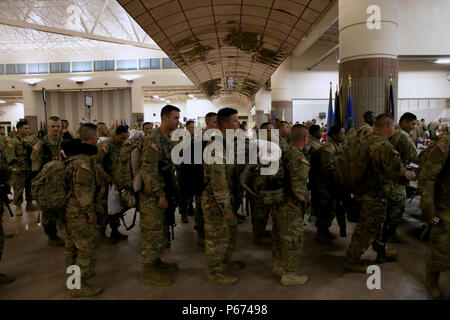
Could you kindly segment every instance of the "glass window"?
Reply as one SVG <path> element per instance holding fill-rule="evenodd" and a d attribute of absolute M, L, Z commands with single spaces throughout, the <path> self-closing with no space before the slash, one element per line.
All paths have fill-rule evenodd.
<path fill-rule="evenodd" d="M 81 62 L 72 62 L 72 72 L 81 72 L 82 70 L 82 66 Z"/>
<path fill-rule="evenodd" d="M 70 71 L 70 63 L 68 62 L 61 62 L 60 65 L 60 72 L 67 73 L 71 72 Z"/>
<path fill-rule="evenodd" d="M 6 74 L 16 74 L 15 65 L 16 64 L 6 64 Z"/>
<path fill-rule="evenodd" d="M 106 60 L 105 63 L 105 71 L 114 71 L 114 60 Z"/>
<path fill-rule="evenodd" d="M 50 63 L 50 73 L 59 73 L 60 71 L 60 64 L 57 62 L 52 62 L 54 63 Z M 30 70 L 30 64 L 29 66 L 29 72 Z"/>
<path fill-rule="evenodd" d="M 82 64 L 82 72 L 92 72 L 92 61 L 83 61 Z"/>
<path fill-rule="evenodd" d="M 127 70 L 137 70 L 137 60 L 135 59 L 131 59 L 133 60 L 127 60 Z"/>
<path fill-rule="evenodd" d="M 150 59 L 140 59 L 139 62 L 139 69 L 142 70 L 146 70 L 150 69 Z"/>
<path fill-rule="evenodd" d="M 39 63 L 39 73 L 48 73 L 48 63 Z"/>
<path fill-rule="evenodd" d="M 4 65 L 2 64 L 0 64 L 0 75 L 4 75 Z"/>
<path fill-rule="evenodd" d="M 37 74 L 39 72 L 38 69 L 38 64 L 36 63 L 31 63 L 33 64 L 28 64 L 28 73 L 31 74 Z"/>
<path fill-rule="evenodd" d="M 167 58 L 163 58 L 163 69 L 171 69 L 172 67 L 172 63 L 171 59 Z"/>
<path fill-rule="evenodd" d="M 154 59 L 149 59 L 151 60 L 150 64 L 151 62 L 151 69 L 158 69 L 162 68 L 160 66 L 160 59 L 158 58 Z"/>
<path fill-rule="evenodd" d="M 104 65 L 104 61 L 94 61 L 94 71 L 103 71 L 105 70 Z"/>
<path fill-rule="evenodd" d="M 16 68 L 17 74 L 26 74 L 26 64 L 17 64 Z"/>
<path fill-rule="evenodd" d="M 117 70 L 125 70 L 127 69 L 127 65 L 126 61 L 128 60 L 117 60 Z"/>

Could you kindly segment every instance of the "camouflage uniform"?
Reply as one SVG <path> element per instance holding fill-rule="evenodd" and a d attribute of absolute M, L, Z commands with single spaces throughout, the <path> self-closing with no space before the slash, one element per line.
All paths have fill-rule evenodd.
<path fill-rule="evenodd" d="M 48 137 L 46 137 L 42 140 L 37 140 L 33 147 L 31 154 L 32 168 L 32 172 L 37 174 L 47 162 L 54 160 L 62 160 L 61 151 L 61 145 L 63 138 L 59 136 L 55 140 Z M 43 209 L 42 212 L 42 223 L 44 231 L 49 238 L 53 239 L 57 239 L 57 224 L 59 225 L 61 230 L 63 231 L 64 221 L 64 213 L 55 210 Z"/>
<path fill-rule="evenodd" d="M 238 231 L 238 225 L 236 216 L 234 216 L 231 222 L 225 221 L 224 216 L 232 212 L 235 213 L 240 204 L 239 195 L 236 194 L 235 188 L 238 184 L 236 178 L 239 173 L 235 164 L 226 164 L 225 155 L 225 147 L 223 147 L 224 153 L 215 156 L 223 157 L 223 164 L 214 163 L 212 164 L 204 164 L 204 175 L 205 187 L 202 194 L 201 205 L 204 215 L 205 245 L 205 251 L 209 274 L 222 273 L 225 265 L 232 261 L 232 254 L 236 246 Z"/>
<path fill-rule="evenodd" d="M 11 171 L 6 165 L 6 158 L 3 147 L 0 151 L 0 182 L 3 183 L 9 181 L 10 177 Z M 2 225 L 4 206 L 5 205 L 1 199 L 0 202 L 0 262 L 1 260 L 4 244 L 4 234 Z"/>
<path fill-rule="evenodd" d="M 273 251 L 274 260 L 279 261 L 281 265 L 281 269 L 285 272 L 291 273 L 296 272 L 300 264 L 302 254 L 303 234 L 303 216 L 305 207 L 310 201 L 310 195 L 307 186 L 307 181 L 310 167 L 308 161 L 298 146 L 291 144 L 286 151 L 282 158 L 285 178 L 287 182 L 285 185 L 285 196 L 286 202 L 282 204 L 280 210 L 272 211 L 274 244 Z"/>
<path fill-rule="evenodd" d="M 365 122 L 361 124 L 361 126 L 356 130 L 352 130 L 347 136 L 344 142 L 343 147 L 345 148 L 350 145 L 357 143 L 362 137 L 366 136 L 370 133 L 371 133 L 373 129 L 372 128 L 368 123 Z"/>
<path fill-rule="evenodd" d="M 349 261 L 353 263 L 359 263 L 361 256 L 372 243 L 373 249 L 379 253 L 386 249 L 382 242 L 382 236 L 381 231 L 386 218 L 387 200 L 389 193 L 389 180 L 405 184 L 409 181 L 409 177 L 406 173 L 406 169 L 403 165 L 399 155 L 387 138 L 378 132 L 374 131 L 364 137 L 369 147 L 368 152 L 369 163 L 367 172 L 363 183 L 355 195 L 359 205 L 360 213 L 359 222 L 354 231 L 346 256 Z"/>
<path fill-rule="evenodd" d="M 302 150 L 302 152 L 306 157 L 308 161 L 310 160 L 313 153 L 317 151 L 321 148 L 323 144 L 320 141 L 320 139 L 316 138 L 311 135 L 310 134 L 309 139 L 307 146 Z"/>
<path fill-rule="evenodd" d="M 389 219 L 387 221 L 389 233 L 394 232 L 395 234 L 395 230 L 400 224 L 405 206 L 406 194 L 406 186 L 401 184 L 392 184 L 388 202 L 387 214 Z M 391 143 L 398 152 L 405 168 L 409 162 L 418 163 L 418 157 L 416 149 L 411 137 L 407 132 L 400 128 L 397 128 L 394 133 L 389 139 Z"/>
<path fill-rule="evenodd" d="M 94 164 L 90 156 L 85 154 L 70 155 L 66 163 L 66 175 L 70 192 L 70 196 L 66 208 L 66 222 L 67 234 L 65 242 L 66 265 L 78 265 L 81 270 L 82 279 L 85 279 L 85 275 L 92 273 L 96 263 L 99 247 L 99 237 L 98 226 L 89 222 L 89 217 L 95 215 L 94 196 L 96 186 Z M 80 145 L 90 149 L 96 147 L 84 144 Z"/>
<path fill-rule="evenodd" d="M 338 190 L 335 185 L 332 172 L 337 163 L 337 159 L 342 152 L 342 146 L 333 139 L 329 139 L 320 149 L 320 174 L 317 178 L 317 183 L 316 188 L 313 188 L 312 193 L 312 201 L 314 210 L 314 214 L 317 218 L 316 226 L 318 230 L 323 230 L 328 229 L 331 225 L 336 213 L 338 199 L 337 192 Z"/>
<path fill-rule="evenodd" d="M 450 267 L 450 156 L 450 137 L 444 137 L 435 142 L 427 156 L 427 160 L 421 169 L 418 178 L 418 183 L 421 194 L 420 204 L 422 211 L 426 208 L 434 208 L 437 216 L 440 220 L 438 224 L 432 227 L 431 236 L 431 241 L 432 249 L 427 264 L 427 268 L 434 272 L 446 272 Z"/>
<path fill-rule="evenodd" d="M 286 137 L 282 135 L 280 135 L 279 138 L 279 146 L 282 151 L 285 152 L 289 146 L 289 139 Z"/>
<path fill-rule="evenodd" d="M 164 208 L 159 207 L 159 198 L 165 196 L 169 202 L 170 200 L 169 196 L 166 192 L 166 184 L 159 166 L 162 163 L 168 171 L 172 185 L 175 185 L 174 167 L 171 160 L 171 144 L 169 136 L 163 133 L 159 127 L 148 134 L 145 138 L 143 152 L 141 156 L 142 161 L 141 174 L 144 186 L 139 195 L 139 205 L 140 219 L 142 264 L 147 265 L 154 264 L 156 260 L 160 258 L 168 242 L 167 231 L 168 233 L 168 224 Z"/>
<path fill-rule="evenodd" d="M 31 147 L 27 139 L 22 139 L 17 134 L 13 139 L 9 140 L 6 146 L 6 154 L 8 165 L 13 169 L 12 178 L 12 182 L 14 193 L 14 197 L 13 204 L 17 206 L 21 205 L 23 201 L 23 192 L 25 188 L 25 196 L 27 203 L 31 204 L 32 200 L 31 191 L 31 165 L 29 161 L 29 152 L 31 152 Z"/>
<path fill-rule="evenodd" d="M 430 132 L 430 138 L 433 139 L 437 137 L 437 132 L 440 125 L 441 124 L 437 121 L 435 121 L 430 123 L 429 122 L 428 128 Z"/>

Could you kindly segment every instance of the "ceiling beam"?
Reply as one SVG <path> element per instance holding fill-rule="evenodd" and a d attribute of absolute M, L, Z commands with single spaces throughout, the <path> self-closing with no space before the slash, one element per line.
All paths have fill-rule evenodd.
<path fill-rule="evenodd" d="M 110 0 L 105 0 L 102 8 L 100 12 L 97 16 L 94 24 L 92 28 L 90 33 L 93 34 L 98 23 L 100 19 L 100 18 L 108 5 Z"/>
<path fill-rule="evenodd" d="M 23 19 L 22 21 L 25 22 L 27 20 L 30 13 L 34 6 L 35 0 L 32 0 Z"/>
<path fill-rule="evenodd" d="M 45 26 L 37 24 L 33 24 L 21 21 L 17 21 L 12 19 L 0 18 L 0 24 L 1 24 L 28 29 L 62 35 L 70 36 L 111 43 L 130 45 L 153 50 L 162 51 L 157 45 L 153 44 L 147 44 L 121 39 L 102 36 L 81 32 L 59 28 Z"/>

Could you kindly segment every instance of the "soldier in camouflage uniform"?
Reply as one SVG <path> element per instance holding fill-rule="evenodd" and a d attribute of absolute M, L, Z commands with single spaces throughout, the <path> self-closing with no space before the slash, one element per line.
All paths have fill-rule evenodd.
<path fill-rule="evenodd" d="M 32 175 L 35 176 L 39 173 L 45 164 L 53 160 L 62 160 L 61 148 L 61 144 L 63 140 L 61 136 L 61 130 L 62 126 L 60 118 L 56 116 L 51 116 L 47 122 L 48 134 L 43 140 L 39 140 L 35 143 L 31 154 L 32 166 Z M 64 246 L 64 241 L 57 236 L 57 223 L 61 226 L 64 225 L 63 221 L 64 217 L 64 213 L 55 210 L 43 209 L 42 212 L 42 223 L 45 234 L 48 236 L 48 245 L 53 246 Z"/>
<path fill-rule="evenodd" d="M 435 139 L 438 138 L 438 130 L 441 124 L 442 120 L 442 118 L 441 118 L 437 120 L 439 121 L 434 121 L 430 123 L 429 122 L 428 129 L 430 133 L 430 137 L 431 139 Z"/>
<path fill-rule="evenodd" d="M 418 178 L 418 185 L 421 192 L 420 205 L 424 219 L 428 224 L 433 224 L 431 234 L 431 243 L 432 247 L 426 268 L 426 287 L 431 296 L 435 298 L 440 298 L 442 294 L 439 287 L 439 278 L 440 272 L 446 272 L 450 267 L 450 137 L 446 136 L 441 138 L 434 143 L 426 157 L 425 163 L 421 166 Z"/>
<path fill-rule="evenodd" d="M 413 114 L 408 112 L 403 114 L 399 122 L 399 127 L 395 129 L 393 136 L 389 138 L 390 141 L 399 154 L 405 168 L 409 162 L 418 163 L 418 158 L 417 151 L 409 133 L 415 128 L 417 117 Z M 400 243 L 406 243 L 406 239 L 398 235 L 396 231 L 400 224 L 405 207 L 406 193 L 406 189 L 405 185 L 399 184 L 392 184 L 390 194 L 388 200 L 387 217 L 386 221 L 387 227 L 387 236 L 389 241 Z"/>
<path fill-rule="evenodd" d="M 346 257 L 341 266 L 347 271 L 366 273 L 368 267 L 360 260 L 362 255 L 372 243 L 373 249 L 378 253 L 377 262 L 383 262 L 396 260 L 398 255 L 397 250 L 387 250 L 383 242 L 382 228 L 386 217 L 387 204 L 387 200 L 389 192 L 389 181 L 406 184 L 415 177 L 414 173 L 405 169 L 398 153 L 390 143 L 388 139 L 394 132 L 393 118 L 387 114 L 380 114 L 375 121 L 375 125 L 373 132 L 364 137 L 360 142 L 368 145 L 368 168 L 361 186 L 357 191 L 355 195 L 359 205 L 360 213 L 359 222 L 355 228 L 348 250 L 347 248 Z"/>
<path fill-rule="evenodd" d="M 0 185 L 3 185 L 4 188 L 0 187 L 0 192 L 8 193 L 10 189 L 8 182 L 9 182 L 11 174 L 11 170 L 6 164 L 6 157 L 3 146 L 1 146 L 0 151 Z M 4 241 L 5 237 L 3 230 L 2 221 L 4 208 L 4 204 L 0 197 L 0 262 L 1 260 L 4 245 Z M 0 286 L 14 281 L 14 277 L 1 273 L 0 274 Z"/>
<path fill-rule="evenodd" d="M 372 127 L 373 127 L 376 116 L 376 114 L 372 111 L 366 111 L 363 116 L 364 121 L 358 129 L 356 130 L 351 131 L 347 136 L 343 146 L 344 148 L 352 145 L 358 143 L 361 138 L 367 135 L 373 131 Z"/>
<path fill-rule="evenodd" d="M 81 140 L 69 140 L 64 142 L 62 147 L 68 157 L 65 163 L 65 169 L 70 195 L 66 207 L 66 229 L 65 252 L 67 266 L 76 265 L 81 269 L 81 289 L 72 289 L 70 294 L 74 297 L 81 297 L 94 296 L 99 294 L 104 290 L 100 287 L 93 287 L 85 282 L 96 274 L 94 270 L 99 249 L 99 234 L 94 202 L 95 200 L 94 196 L 96 185 L 94 163 L 91 157 L 97 153 L 97 142 L 98 138 L 96 125 L 87 123 L 81 126 L 79 132 Z"/>
<path fill-rule="evenodd" d="M 121 156 L 121 150 L 128 138 L 128 129 L 124 126 L 118 126 L 113 137 L 105 140 L 98 145 L 98 152 L 96 156 L 96 161 L 95 168 L 98 182 L 98 187 L 96 201 L 96 210 L 99 216 L 99 221 L 101 236 L 105 239 L 105 234 L 108 222 L 111 228 L 110 243 L 114 244 L 121 240 L 125 240 L 129 237 L 117 231 L 120 226 L 120 218 L 119 214 L 108 216 L 107 206 L 108 190 L 109 186 L 112 182 L 120 193 L 124 189 L 131 189 L 131 181 L 123 175 L 120 156 Z"/>
<path fill-rule="evenodd" d="M 288 122 L 284 121 L 280 121 L 279 126 L 279 145 L 282 151 L 284 151 L 289 147 L 289 143 L 290 129 Z"/>
<path fill-rule="evenodd" d="M 302 255 L 303 235 L 303 216 L 307 205 L 310 201 L 310 196 L 307 186 L 307 182 L 309 171 L 309 163 L 301 150 L 308 144 L 308 130 L 299 124 L 292 127 L 291 136 L 291 141 L 289 146 L 282 158 L 285 180 L 284 192 L 286 201 L 281 206 L 278 210 L 272 211 L 274 239 L 274 251 L 273 249 L 274 262 L 273 273 L 280 277 L 280 283 L 284 285 L 304 285 L 308 280 L 307 276 L 297 274 Z"/>
<path fill-rule="evenodd" d="M 317 218 L 316 223 L 317 230 L 316 237 L 316 241 L 330 244 L 332 240 L 335 236 L 330 233 L 329 229 L 336 215 L 337 206 L 340 205 L 339 188 L 336 184 L 333 177 L 333 169 L 337 164 L 337 160 L 342 151 L 342 142 L 345 140 L 344 129 L 338 125 L 334 125 L 329 130 L 328 134 L 329 138 L 326 143 L 322 146 L 318 152 L 317 157 L 319 168 L 319 174 L 314 177 L 317 181 L 314 182 L 314 188 L 312 188 L 312 201 L 314 214 Z"/>
<path fill-rule="evenodd" d="M 168 193 L 175 185 L 174 166 L 171 160 L 171 145 L 169 133 L 177 128 L 179 120 L 179 108 L 171 105 L 166 105 L 161 111 L 161 126 L 156 129 L 151 131 L 145 138 L 143 152 L 141 156 L 142 161 L 141 174 L 144 186 L 139 195 L 140 229 L 141 227 L 141 248 L 143 269 L 142 278 L 145 282 L 154 285 L 162 286 L 173 284 L 173 279 L 163 272 L 177 271 L 178 267 L 176 263 L 167 263 L 162 261 L 161 257 L 169 239 L 167 238 L 168 224 L 165 209 L 169 208 L 169 202 L 172 195 Z"/>
<path fill-rule="evenodd" d="M 220 153 L 212 155 L 217 159 L 211 164 L 204 163 L 204 175 L 205 187 L 202 194 L 202 209 L 204 213 L 205 243 L 205 251 L 208 268 L 208 281 L 212 283 L 223 284 L 233 284 L 237 281 L 236 277 L 224 273 L 225 267 L 244 268 L 243 262 L 232 260 L 232 254 L 236 246 L 238 227 L 237 219 L 235 215 L 236 211 L 240 204 L 240 195 L 236 194 L 236 190 L 235 186 L 239 184 L 237 179 L 239 171 L 235 164 L 226 164 L 226 147 L 224 141 L 227 129 L 237 130 L 239 126 L 237 111 L 231 108 L 224 108 L 219 111 L 217 117 L 218 127 L 224 137 L 222 141 L 216 138 L 215 143 L 220 144 Z"/>
<path fill-rule="evenodd" d="M 32 203 L 31 188 L 31 163 L 30 156 L 32 147 L 27 140 L 30 130 L 28 122 L 24 121 L 19 121 L 16 126 L 18 135 L 9 140 L 6 146 L 6 151 L 7 161 L 12 170 L 12 182 L 14 193 L 14 198 L 13 203 L 16 207 L 16 215 L 21 217 L 22 213 L 23 192 L 25 188 L 25 196 L 27 203 L 26 211 L 33 211 L 37 209 Z"/>

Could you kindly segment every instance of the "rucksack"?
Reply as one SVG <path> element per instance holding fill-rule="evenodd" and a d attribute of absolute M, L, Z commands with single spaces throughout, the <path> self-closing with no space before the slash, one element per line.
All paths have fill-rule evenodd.
<path fill-rule="evenodd" d="M 337 165 L 334 170 L 334 175 L 336 182 L 348 191 L 352 192 L 356 192 L 361 186 L 368 170 L 369 157 L 368 152 L 369 144 L 366 138 L 362 138 L 359 143 L 347 146 L 342 152 L 337 161 Z"/>
<path fill-rule="evenodd" d="M 54 160 L 45 164 L 39 173 L 32 181 L 31 186 L 33 198 L 37 201 L 38 206 L 42 209 L 56 210 L 65 207 L 66 204 L 69 197 L 69 188 L 66 180 L 65 163 L 61 160 Z"/>

